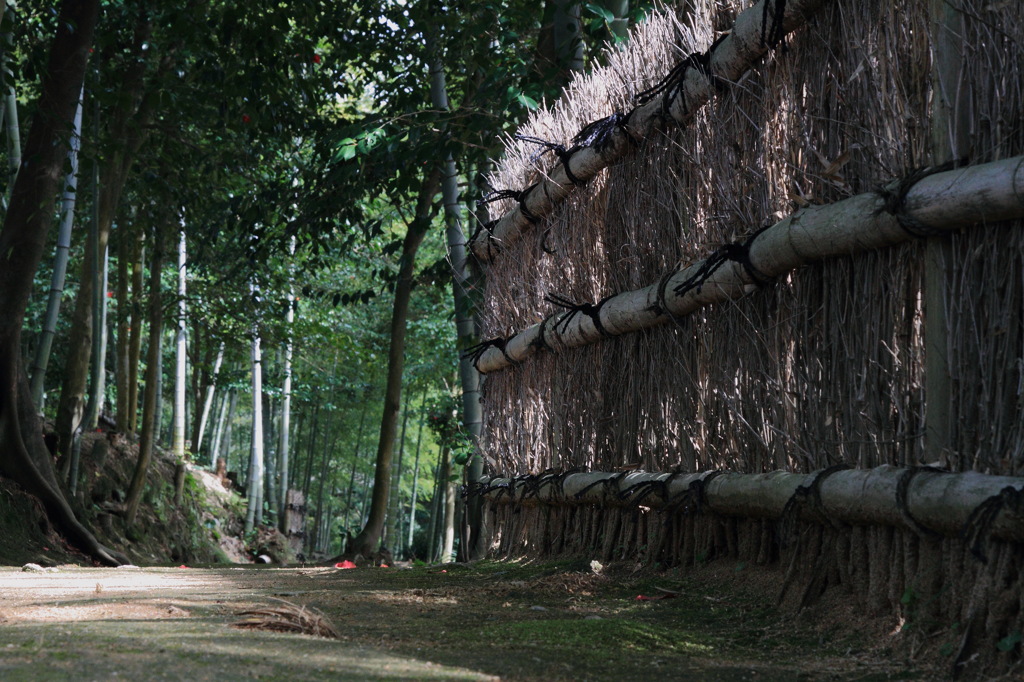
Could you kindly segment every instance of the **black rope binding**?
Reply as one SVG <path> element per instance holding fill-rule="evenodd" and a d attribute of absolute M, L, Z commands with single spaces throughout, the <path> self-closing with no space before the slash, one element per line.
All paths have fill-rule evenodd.
<path fill-rule="evenodd" d="M 599 151 L 604 151 L 611 142 L 613 133 L 617 129 L 623 130 L 629 140 L 635 143 L 635 139 L 625 129 L 632 114 L 632 111 L 627 114 L 616 112 L 606 117 L 591 122 L 586 125 L 573 137 L 574 149 L 580 149 L 586 147 L 592 147 Z"/>
<path fill-rule="evenodd" d="M 930 466 L 910 466 L 900 476 L 897 482 L 895 497 L 896 505 L 902 519 L 917 535 L 924 537 L 941 537 L 941 533 L 926 527 L 914 518 L 909 509 L 908 498 L 910 484 L 914 477 L 921 473 L 951 473 L 943 469 Z"/>
<path fill-rule="evenodd" d="M 630 471 L 623 471 L 608 478 L 598 480 L 586 486 L 575 494 L 574 498 L 578 500 L 582 498 L 585 493 L 598 486 L 603 486 L 605 490 L 605 494 L 613 498 L 617 498 L 619 494 L 619 489 L 618 484 Z"/>
<path fill-rule="evenodd" d="M 683 100 L 683 116 L 689 113 L 690 109 L 685 99 L 684 85 L 687 72 L 692 69 L 704 76 L 717 92 L 722 92 L 727 88 L 724 80 L 713 73 L 710 66 L 711 57 L 715 49 L 729 34 L 724 34 L 714 41 L 706 52 L 693 52 L 679 62 L 655 85 L 635 95 L 634 99 L 642 106 L 654 100 L 658 95 L 663 95 L 660 116 L 664 119 L 670 115 L 670 110 L 673 102 L 677 96 L 681 96 Z"/>
<path fill-rule="evenodd" d="M 556 350 L 547 342 L 546 335 L 546 328 L 548 321 L 552 319 L 554 315 L 547 317 L 540 323 L 537 337 L 529 344 L 534 348 L 546 350 L 553 353 Z"/>
<path fill-rule="evenodd" d="M 669 488 L 671 481 L 683 472 L 677 471 L 672 473 L 666 479 L 654 479 L 637 483 L 627 488 L 619 493 L 619 499 L 626 500 L 635 495 L 637 496 L 630 502 L 639 505 L 645 499 L 652 494 L 657 494 L 662 501 L 664 506 L 668 507 L 670 501 Z"/>
<path fill-rule="evenodd" d="M 548 302 L 570 311 L 562 317 L 555 325 L 555 329 L 560 335 L 565 333 L 573 318 L 578 314 L 582 314 L 590 318 L 599 334 L 604 337 L 614 337 L 603 325 L 600 319 L 600 310 L 603 305 L 616 295 L 610 295 L 602 299 L 597 304 L 585 303 L 577 304 L 570 300 L 555 294 L 549 294 L 544 298 Z"/>
<path fill-rule="evenodd" d="M 943 234 L 943 230 L 931 227 L 914 218 L 907 213 L 905 203 L 907 195 L 911 188 L 921 180 L 931 175 L 961 167 L 967 164 L 967 159 L 959 159 L 950 161 L 940 165 L 914 169 L 908 174 L 893 188 L 881 187 L 876 190 L 876 194 L 883 200 L 883 205 L 874 213 L 877 215 L 884 212 L 893 216 L 901 227 L 911 236 L 917 238 L 925 238 Z"/>
<path fill-rule="evenodd" d="M 481 342 L 466 349 L 462 356 L 463 359 L 470 359 L 475 368 L 479 371 L 478 363 L 486 351 L 492 347 L 500 350 L 505 358 L 509 363 L 514 364 L 515 362 L 507 353 L 505 347 L 508 340 L 500 337 Z"/>
<path fill-rule="evenodd" d="M 548 141 L 541 138 L 515 134 L 514 139 L 532 143 L 540 146 L 542 149 L 531 157 L 531 162 L 535 162 L 544 154 L 550 152 L 556 156 L 562 165 L 567 178 L 572 185 L 578 185 L 584 182 L 572 173 L 569 162 L 573 154 L 580 148 L 576 146 L 566 148 L 563 144 Z"/>
<path fill-rule="evenodd" d="M 996 519 L 1001 511 L 1006 510 L 1019 516 L 1024 516 L 1024 490 L 1008 486 L 1002 489 L 998 494 L 990 497 L 976 507 L 965 523 L 961 533 L 961 538 L 968 543 L 972 555 L 983 564 L 987 564 L 988 560 L 985 551 L 985 543 L 991 535 Z"/>
<path fill-rule="evenodd" d="M 725 472 L 717 470 L 712 470 L 702 477 L 691 482 L 686 489 L 669 499 L 666 505 L 666 512 L 681 510 L 683 514 L 690 514 L 699 515 L 703 514 L 707 501 L 706 495 L 707 485 L 715 478 Z"/>
<path fill-rule="evenodd" d="M 703 286 L 712 275 L 728 261 L 740 263 L 754 284 L 760 287 L 770 284 L 773 280 L 759 271 L 751 262 L 749 256 L 750 248 L 756 238 L 772 225 L 768 225 L 759 229 L 742 242 L 737 242 L 724 245 L 714 251 L 694 274 L 686 280 L 673 288 L 673 292 L 680 297 L 693 290 L 699 294 Z M 667 311 L 664 298 L 664 292 L 662 288 L 659 292 L 659 300 L 657 304 L 663 311 Z"/>
<path fill-rule="evenodd" d="M 780 547 L 784 549 L 790 545 L 795 532 L 799 508 L 809 505 L 812 510 L 821 518 L 834 524 L 828 517 L 820 496 L 820 486 L 825 479 L 838 472 L 851 469 L 850 465 L 842 463 L 821 470 L 813 474 L 813 478 L 810 483 L 798 487 L 787 502 L 778 523 Z"/>
<path fill-rule="evenodd" d="M 773 48 L 781 42 L 783 50 L 786 50 L 784 23 L 786 0 L 765 0 L 762 9 L 762 23 L 760 41 L 762 47 Z"/>
<path fill-rule="evenodd" d="M 526 196 L 538 185 L 535 183 L 522 190 L 514 190 L 508 189 L 494 190 L 481 199 L 481 203 L 490 203 L 505 199 L 513 199 L 518 203 L 519 209 L 526 220 L 532 224 L 535 224 L 540 221 L 540 217 L 530 211 L 525 204 Z"/>

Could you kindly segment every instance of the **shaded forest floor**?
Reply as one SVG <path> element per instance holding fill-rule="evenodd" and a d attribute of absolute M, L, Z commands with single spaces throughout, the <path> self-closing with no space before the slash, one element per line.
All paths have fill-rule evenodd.
<path fill-rule="evenodd" d="M 332 568 L 83 568 L 63 565 L 54 572 L 26 572 L 18 568 L 0 568 L 0 678 L 7 680 L 210 679 L 395 679 L 618 680 L 685 679 L 732 680 L 847 680 L 934 679 L 942 673 L 910 661 L 889 635 L 894 623 L 853 617 L 841 599 L 796 616 L 774 609 L 778 575 L 760 568 L 720 562 L 683 573 L 649 574 L 608 566 L 595 575 L 588 562 L 535 564 L 485 562 L 471 566 L 339 570 Z M 282 605 L 280 600 L 321 610 L 341 635 L 340 640 L 231 627 L 246 608 Z M 667 594 L 674 591 L 672 598 L 643 601 L 636 597 Z"/>

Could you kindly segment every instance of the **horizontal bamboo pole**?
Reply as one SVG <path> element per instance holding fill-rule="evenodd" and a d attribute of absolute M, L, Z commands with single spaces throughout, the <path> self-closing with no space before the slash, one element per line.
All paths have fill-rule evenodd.
<path fill-rule="evenodd" d="M 665 275 L 661 281 L 642 289 L 624 292 L 608 298 L 596 313 L 600 328 L 589 315 L 569 312 L 555 314 L 505 340 L 501 346 L 483 348 L 473 359 L 480 373 L 494 372 L 524 360 L 541 348 L 556 351 L 595 343 L 607 335 L 613 336 L 646 329 L 689 314 L 706 305 L 736 299 L 756 289 L 758 279 L 762 283 L 813 261 L 888 247 L 921 236 L 955 231 L 973 224 L 1024 218 L 1024 155 L 985 164 L 930 174 L 919 174 L 879 192 L 861 194 L 836 203 L 802 209 L 756 235 L 738 249 L 748 261 L 723 260 L 698 287 L 686 288 L 682 286 L 710 268 L 712 257 Z"/>
<path fill-rule="evenodd" d="M 715 83 L 736 82 L 770 50 L 762 38 L 770 40 L 775 29 L 774 13 L 778 2 L 784 2 L 784 13 L 780 35 L 788 34 L 805 24 L 808 18 L 829 0 L 761 0 L 738 16 L 731 32 L 708 53 L 708 75 L 695 68 L 686 70 L 678 95 L 673 87 L 661 96 L 633 110 L 626 125 L 627 131 L 617 127 L 606 144 L 584 147 L 573 153 L 568 162 L 568 171 L 560 164 L 538 180 L 538 184 L 522 199 L 523 203 L 502 215 L 488 233 L 482 232 L 469 242 L 469 246 L 478 259 L 491 260 L 495 251 L 491 246 L 503 247 L 513 243 L 531 224 L 530 215 L 535 220 L 550 213 L 556 205 L 572 193 L 575 186 L 570 179 L 569 172 L 582 184 L 624 156 L 635 141 L 645 139 L 673 124 L 683 127 L 692 120 L 696 111 L 706 104 L 715 92 Z"/>
<path fill-rule="evenodd" d="M 924 534 L 971 536 L 971 525 L 982 537 L 992 536 L 1016 542 L 1024 541 L 1024 478 L 988 475 L 975 472 L 951 473 L 929 468 L 899 468 L 886 465 L 872 469 L 828 469 L 806 475 L 779 471 L 762 474 L 705 472 L 692 474 L 591 472 L 511 478 L 483 478 L 478 492 L 494 504 L 638 506 L 692 513 L 702 511 L 728 516 L 781 520 L 789 504 L 794 519 L 840 524 L 896 526 Z"/>

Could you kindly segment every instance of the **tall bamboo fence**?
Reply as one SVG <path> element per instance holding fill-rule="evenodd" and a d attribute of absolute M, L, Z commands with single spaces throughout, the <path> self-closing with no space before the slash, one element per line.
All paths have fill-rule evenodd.
<path fill-rule="evenodd" d="M 804 266 L 737 300 L 716 303 L 658 326 L 557 352 L 540 351 L 485 376 L 485 453 L 490 475 L 509 477 L 573 470 L 759 474 L 778 470 L 805 474 L 842 465 L 860 469 L 931 466 L 949 471 L 1024 477 L 1024 223 L 1015 221 L 936 238 L 945 329 L 928 331 L 947 359 L 948 394 L 926 393 L 926 319 L 925 291 L 926 239 Z M 508 338 L 561 310 L 551 300 L 595 303 L 612 294 L 642 288 L 808 205 L 832 204 L 907 177 L 941 156 L 931 133 L 938 96 L 931 70 L 940 32 L 926 0 L 830 1 L 735 81 L 719 87 L 685 125 L 663 125 L 623 151 L 612 165 L 569 191 L 543 216 L 530 215 L 516 235 L 487 247 L 483 338 Z M 806 605 L 829 587 L 848 590 L 869 613 L 890 613 L 927 630 L 959 623 L 963 633 L 954 663 L 966 666 L 975 651 L 989 651 L 969 665 L 1012 665 L 1019 655 L 1024 599 L 1020 542 L 992 540 L 980 561 L 963 538 L 890 525 L 801 521 L 787 531 L 775 519 L 731 517 L 688 506 L 492 505 L 494 552 L 504 556 L 570 554 L 686 565 L 719 557 L 735 557 L 787 568 L 786 591 Z M 534 115 L 519 133 L 566 146 L 589 122 L 637 107 L 637 97 L 688 55 L 704 53 L 750 4 L 741 0 L 688 0 L 656 13 L 590 74 L 576 78 L 560 101 Z M 967 163 L 978 164 L 1024 154 L 1024 2 L 955 1 L 955 48 L 964 56 L 954 98 L 965 120 Z M 494 188 L 524 189 L 545 176 L 565 181 L 563 165 L 534 142 L 512 139 L 490 182 Z M 948 408 L 948 443 L 925 443 L 928 400 Z M 516 210 L 516 197 L 490 204 L 495 220 Z"/>

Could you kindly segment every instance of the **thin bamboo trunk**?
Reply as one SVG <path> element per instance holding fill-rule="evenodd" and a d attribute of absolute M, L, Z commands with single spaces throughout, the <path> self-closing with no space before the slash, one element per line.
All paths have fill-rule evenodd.
<path fill-rule="evenodd" d="M 416 441 L 413 477 L 411 494 L 408 527 L 408 532 L 407 547 L 412 548 L 414 539 L 417 496 L 417 491 L 423 428 L 426 416 L 425 406 L 426 404 L 426 390 L 425 388 L 421 400 L 421 406 Z"/>
<path fill-rule="evenodd" d="M 279 490 L 280 490 L 279 507 L 284 509 L 290 481 L 290 442 L 293 359 L 293 331 L 297 303 L 294 290 L 293 276 L 290 272 L 289 290 L 287 298 L 286 325 L 286 338 L 284 346 L 282 401 L 278 449 Z M 289 245 L 290 256 L 294 257 L 297 239 L 292 235 Z M 285 515 L 281 514 L 280 521 L 282 528 L 285 521 Z"/>
<path fill-rule="evenodd" d="M 154 232 L 154 243 L 150 273 L 149 314 L 149 343 L 144 381 L 143 409 L 138 460 L 126 496 L 126 510 L 125 517 L 126 525 L 130 528 L 134 525 L 139 503 L 146 484 L 146 479 L 158 428 L 159 392 L 159 377 L 161 373 L 161 343 L 163 315 L 162 299 L 160 291 L 163 260 L 160 226 Z"/>
<path fill-rule="evenodd" d="M 68 154 L 69 170 L 65 178 L 61 204 L 61 221 L 59 229 L 51 284 L 44 324 L 36 352 L 31 374 L 31 389 L 33 400 L 38 409 L 42 409 L 44 402 L 45 375 L 55 334 L 65 283 L 76 203 L 82 126 L 83 91 L 77 104 Z"/>
<path fill-rule="evenodd" d="M 467 270 L 466 238 L 461 223 L 461 209 L 458 197 L 457 170 L 450 152 L 443 163 L 441 184 L 443 200 L 449 261 L 452 267 L 452 282 L 457 338 L 460 347 L 470 347 L 477 338 L 477 332 L 473 317 L 473 303 L 468 293 L 469 285 Z M 474 453 L 469 465 L 470 481 L 478 480 L 483 474 L 483 459 L 479 452 L 479 441 L 481 436 L 483 419 L 480 395 L 480 377 L 476 367 L 468 357 L 459 357 L 459 371 L 462 394 L 463 423 L 474 443 Z M 431 60 L 430 68 L 431 100 L 434 107 L 447 111 L 450 107 L 446 89 L 446 77 L 442 62 L 433 40 L 428 37 L 428 50 Z M 489 533 L 486 527 L 484 508 L 475 500 L 470 507 L 472 535 L 469 539 L 470 555 L 473 559 L 483 558 L 489 543 Z"/>
<path fill-rule="evenodd" d="M 172 441 L 172 453 L 177 461 L 183 461 L 185 457 L 186 443 L 186 417 L 187 345 L 186 268 L 187 264 L 186 239 L 183 222 L 179 233 L 177 269 L 177 304 L 178 312 L 175 336 L 175 360 L 174 409 L 174 427 Z"/>
<path fill-rule="evenodd" d="M 440 561 L 446 563 L 453 560 L 456 517 L 456 484 L 451 480 L 452 472 L 450 452 L 446 447 L 443 452 L 442 467 L 442 482 L 444 493 L 444 509 L 443 542 Z"/>
<path fill-rule="evenodd" d="M 115 420 L 120 430 L 126 430 L 128 407 L 128 378 L 131 372 L 129 356 L 130 336 L 129 297 L 130 287 L 130 251 L 134 251 L 134 235 L 128 233 L 127 226 L 123 225 L 119 228 L 117 243 L 116 311 L 115 363 Z"/>
<path fill-rule="evenodd" d="M 228 411 L 227 416 L 222 443 L 220 447 L 221 455 L 224 459 L 227 470 L 231 472 L 231 463 L 230 458 L 232 451 L 232 445 L 233 425 L 236 413 L 238 393 L 236 389 L 232 388 L 229 393 Z"/>
<path fill-rule="evenodd" d="M 216 388 L 217 381 L 222 363 L 226 344 L 222 341 L 219 346 L 218 353 L 214 365 L 211 383 L 206 389 L 199 425 L 198 433 L 194 447 L 194 452 L 198 454 L 200 452 L 213 402 Z M 214 452 L 213 461 L 214 466 L 216 456 Z"/>
<path fill-rule="evenodd" d="M 438 521 L 443 509 L 441 502 L 443 495 L 441 472 L 440 464 L 434 466 L 434 482 L 429 513 L 430 514 L 426 538 L 427 544 L 427 552 L 426 561 L 432 564 L 440 553 L 438 532 L 441 526 Z"/>
<path fill-rule="evenodd" d="M 263 466 L 262 384 L 262 366 L 261 339 L 258 327 L 255 323 L 252 328 L 251 353 L 252 379 L 252 421 L 249 471 L 247 487 L 248 503 L 245 525 L 245 533 L 251 532 L 256 524 L 262 523 Z"/>
<path fill-rule="evenodd" d="M 346 532 L 349 526 L 349 515 L 352 509 L 352 501 L 354 490 L 355 477 L 363 440 L 364 430 L 368 408 L 368 403 L 364 401 L 360 416 L 360 420 L 355 443 L 353 449 L 353 459 L 352 472 L 350 476 L 346 505 L 345 520 Z M 360 520 L 358 514 L 355 520 L 358 524 Z"/>
<path fill-rule="evenodd" d="M 137 240 L 133 252 L 131 298 L 131 325 L 129 338 L 128 389 L 127 403 L 128 407 L 127 417 L 124 427 L 130 433 L 135 433 L 137 428 L 139 379 L 143 315 L 142 297 L 144 273 L 144 236 L 143 231 L 139 229 Z"/>

